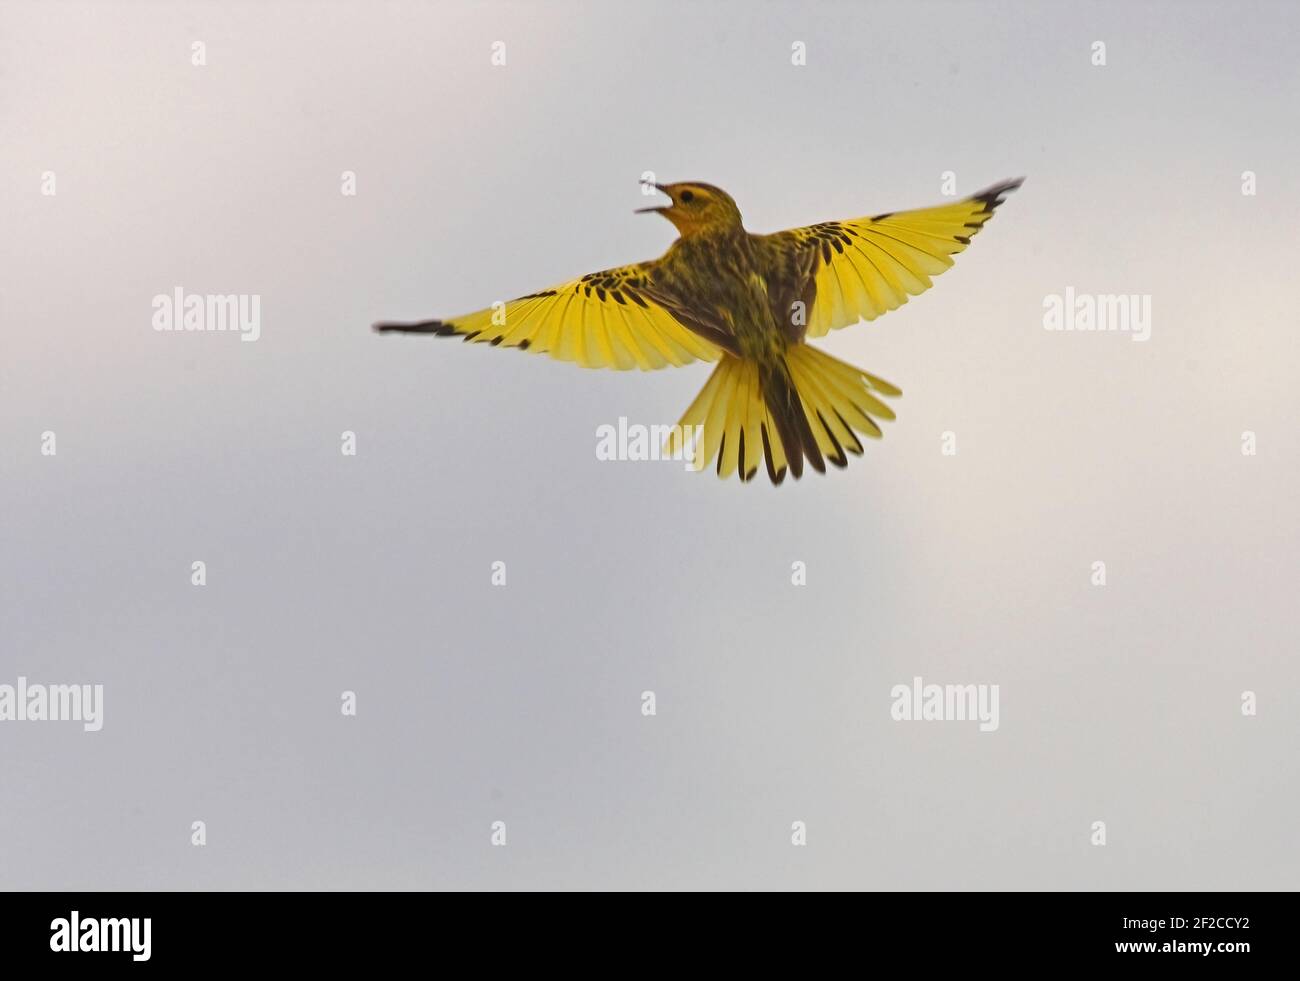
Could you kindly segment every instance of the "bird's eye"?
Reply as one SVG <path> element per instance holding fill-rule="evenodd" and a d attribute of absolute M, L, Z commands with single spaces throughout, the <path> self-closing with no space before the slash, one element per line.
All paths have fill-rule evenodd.
<path fill-rule="evenodd" d="M 689 190 L 685 190 L 680 194 L 681 201 L 688 204 L 694 200 L 695 196 L 693 192 Z"/>

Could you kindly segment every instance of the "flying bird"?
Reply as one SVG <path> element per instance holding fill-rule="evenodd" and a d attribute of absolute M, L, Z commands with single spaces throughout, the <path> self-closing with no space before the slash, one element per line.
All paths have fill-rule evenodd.
<path fill-rule="evenodd" d="M 681 433 L 703 426 L 695 460 L 703 466 L 716 458 L 717 475 L 751 481 L 763 461 L 772 484 L 803 475 L 805 461 L 818 473 L 864 451 L 859 437 L 880 438 L 879 420 L 893 420 L 896 414 L 882 399 L 902 395 L 896 386 L 807 344 L 809 339 L 892 311 L 932 286 L 931 277 L 943 273 L 1023 179 L 1002 182 L 968 198 L 934 207 L 810 225 L 770 234 L 748 233 L 734 199 L 718 187 L 698 182 L 652 185 L 672 203 L 639 210 L 663 215 L 680 234 L 661 258 L 598 272 L 460 317 L 409 323 L 376 322 L 377 331 L 431 334 L 543 353 L 587 367 L 647 370 L 704 361 L 718 364 L 669 439 L 670 449 L 683 450 Z"/>

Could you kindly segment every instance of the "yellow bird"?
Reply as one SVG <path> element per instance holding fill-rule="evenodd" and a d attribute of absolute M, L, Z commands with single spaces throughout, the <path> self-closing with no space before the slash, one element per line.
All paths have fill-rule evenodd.
<path fill-rule="evenodd" d="M 773 485 L 802 474 L 804 460 L 821 473 L 827 460 L 840 468 L 864 450 L 858 436 L 881 437 L 876 420 L 896 418 L 881 398 L 902 395 L 896 386 L 806 344 L 808 339 L 892 311 L 931 286 L 931 277 L 946 270 L 1022 178 L 997 184 L 967 199 L 934 207 L 817 224 L 766 235 L 747 233 L 735 201 L 718 187 L 698 182 L 652 185 L 672 200 L 668 206 L 639 209 L 664 215 L 680 234 L 661 259 L 605 270 L 458 318 L 410 323 L 376 323 L 375 330 L 434 334 L 546 354 L 587 367 L 655 369 L 699 360 L 719 363 L 670 438 L 670 450 L 682 451 L 681 433 L 702 426 L 696 461 L 703 465 L 717 458 L 717 475 L 750 481 L 763 459 Z"/>

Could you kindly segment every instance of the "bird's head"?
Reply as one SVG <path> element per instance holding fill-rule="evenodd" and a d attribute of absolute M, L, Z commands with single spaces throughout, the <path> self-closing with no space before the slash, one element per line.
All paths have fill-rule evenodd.
<path fill-rule="evenodd" d="M 673 223 L 683 237 L 701 234 L 739 230 L 741 226 L 741 215 L 735 202 L 727 193 L 712 185 L 695 182 L 665 184 L 648 184 L 671 198 L 671 205 L 638 209 L 638 213 L 659 213 Z"/>

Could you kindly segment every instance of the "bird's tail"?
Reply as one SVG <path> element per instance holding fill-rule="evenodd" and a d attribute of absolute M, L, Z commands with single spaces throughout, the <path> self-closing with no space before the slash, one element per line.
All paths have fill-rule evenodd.
<path fill-rule="evenodd" d="M 882 434 L 875 419 L 895 419 L 894 413 L 878 396 L 899 396 L 901 390 L 883 380 L 802 343 L 789 348 L 779 360 L 762 364 L 725 355 L 668 439 L 667 450 L 682 452 L 682 433 L 703 431 L 694 448 L 696 464 L 702 467 L 717 457 L 717 474 L 724 479 L 737 472 L 743 482 L 751 479 L 764 459 L 771 482 L 779 485 L 788 473 L 800 478 L 805 458 L 816 471 L 824 473 L 826 460 L 839 467 L 847 466 L 847 453 L 859 455 L 864 451 L 857 434 L 879 439 Z"/>

